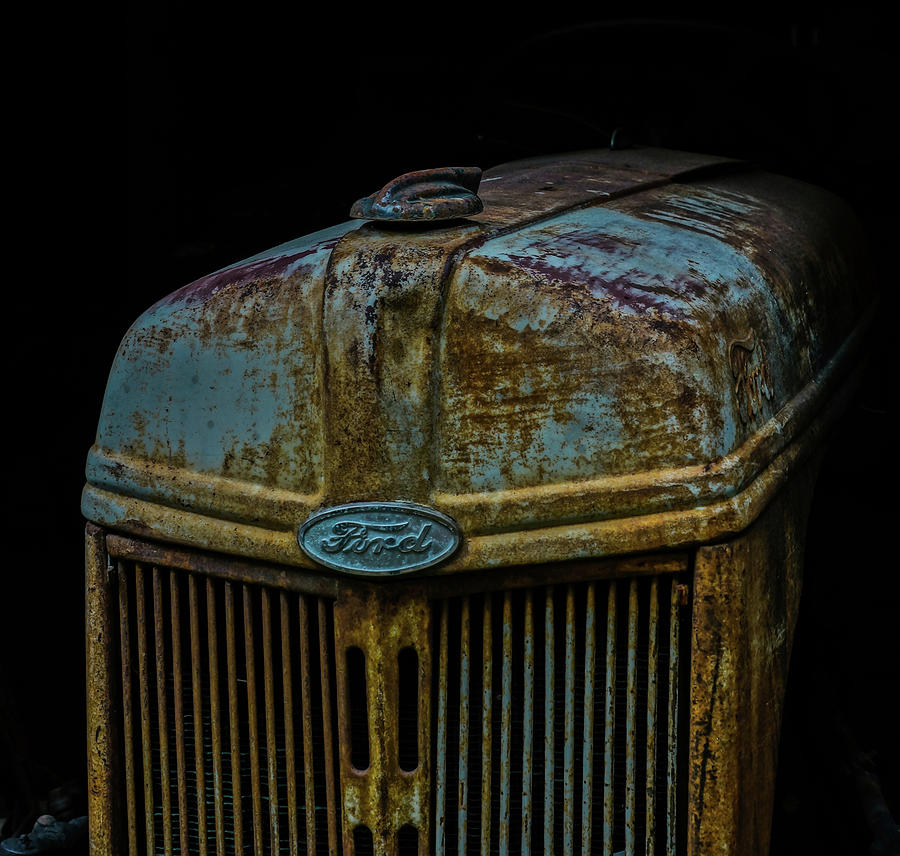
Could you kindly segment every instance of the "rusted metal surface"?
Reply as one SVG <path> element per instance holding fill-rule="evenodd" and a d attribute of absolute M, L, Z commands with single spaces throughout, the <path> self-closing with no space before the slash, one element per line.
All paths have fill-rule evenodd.
<path fill-rule="evenodd" d="M 112 615 L 113 594 L 107 570 L 107 558 L 103 531 L 88 523 L 85 542 L 86 598 L 86 667 L 88 683 L 88 709 L 87 724 L 88 768 L 87 772 L 90 846 L 91 856 L 111 856 L 118 844 L 121 828 L 120 809 L 112 783 L 117 781 L 119 759 L 115 749 L 117 734 L 111 678 L 114 672 L 112 652 L 116 643 Z"/>
<path fill-rule="evenodd" d="M 383 221 L 412 222 L 446 220 L 465 217 L 480 213 L 483 209 L 483 205 L 477 194 L 482 173 L 480 169 L 472 167 L 457 167 L 425 170 L 405 174 L 391 181 L 379 191 L 354 203 L 350 213 L 351 217 Z"/>
<path fill-rule="evenodd" d="M 679 846 L 678 829 L 683 828 L 677 796 L 678 759 L 686 748 L 678 724 L 680 717 L 678 705 L 680 629 L 678 615 L 686 607 L 688 587 L 669 573 L 664 577 L 634 578 L 617 583 L 614 576 L 598 598 L 595 592 L 600 583 L 579 583 L 517 592 L 507 591 L 498 598 L 480 594 L 474 602 L 474 611 L 482 632 L 474 671 L 465 670 L 467 691 L 458 693 L 460 709 L 467 705 L 469 676 L 477 679 L 470 691 L 479 696 L 481 710 L 473 739 L 483 744 L 484 758 L 489 758 L 488 748 L 499 740 L 504 761 L 498 768 L 482 763 L 481 787 L 474 786 L 480 797 L 480 835 L 494 836 L 512 846 L 511 801 L 503 798 L 505 789 L 523 788 L 525 781 L 515 778 L 505 784 L 514 755 L 521 755 L 523 775 L 527 773 L 536 799 L 544 802 L 543 823 L 536 829 L 523 823 L 517 829 L 532 831 L 528 845 L 533 852 L 567 852 L 571 842 L 576 842 L 570 852 L 589 852 L 589 845 L 584 844 L 586 832 L 583 818 L 596 816 L 604 819 L 599 826 L 593 825 L 590 834 L 596 843 L 605 838 L 611 848 L 623 842 L 626 852 L 638 852 L 637 835 L 650 837 L 647 852 L 652 852 L 654 843 L 661 852 Z M 454 798 L 466 799 L 459 809 L 469 802 L 464 784 L 467 774 L 462 756 L 447 758 L 443 756 L 447 732 L 446 724 L 432 735 L 427 714 L 432 667 L 436 672 L 434 680 L 438 682 L 438 719 L 443 722 L 448 714 L 445 694 L 450 691 L 446 676 L 451 652 L 458 652 L 461 665 L 470 649 L 470 633 L 467 620 L 459 620 L 457 634 L 459 649 L 445 641 L 439 642 L 434 665 L 429 662 L 431 641 L 429 617 L 432 613 L 423 583 L 367 587 L 361 592 L 355 583 L 341 593 L 336 611 L 334 627 L 337 655 L 349 645 L 359 645 L 366 653 L 367 687 L 372 709 L 367 712 L 373 748 L 368 769 L 362 776 L 357 770 L 348 770 L 345 749 L 341 749 L 341 792 L 344 803 L 342 814 L 344 853 L 352 839 L 352 823 L 365 817 L 378 852 L 396 853 L 398 826 L 412 821 L 406 812 L 417 812 L 422 847 L 430 847 L 427 825 L 430 821 L 429 802 L 430 787 L 418 776 L 421 770 L 405 773 L 401 770 L 389 771 L 397 766 L 396 708 L 390 703 L 398 694 L 396 667 L 397 652 L 415 635 L 421 668 L 419 694 L 422 715 L 417 719 L 424 731 L 418 735 L 420 760 L 431 758 L 432 739 L 437 739 L 438 776 L 443 777 L 448 811 L 459 836 L 466 837 L 465 821 L 454 810 Z M 209 628 L 221 628 L 221 618 L 213 609 L 217 590 L 224 591 L 225 665 L 210 659 L 209 679 L 215 689 L 218 675 L 228 675 L 228 711 L 212 712 L 212 726 L 220 730 L 219 749 L 212 758 L 234 756 L 234 748 L 229 743 L 233 723 L 237 715 L 232 708 L 237 686 L 245 686 L 249 704 L 252 698 L 265 694 L 267 711 L 259 712 L 258 722 L 265 720 L 266 735 L 271 734 L 271 722 L 279 708 L 279 700 L 271 693 L 261 693 L 259 676 L 245 670 L 240 681 L 232 680 L 232 664 L 235 660 L 234 644 L 228 640 L 231 609 L 228 594 L 237 584 L 242 586 L 244 637 L 246 641 L 249 616 L 253 617 L 250 635 L 270 632 L 275 610 L 269 608 L 267 617 L 263 602 L 272 597 L 263 590 L 250 595 L 250 585 L 216 580 L 210 576 L 206 588 L 207 624 Z M 555 693 L 543 691 L 543 696 L 512 694 L 505 688 L 520 682 L 528 687 L 528 675 L 534 671 L 533 653 L 529 659 L 527 644 L 522 659 L 509 657 L 518 644 L 513 627 L 524 627 L 528 644 L 541 651 L 547 673 L 545 686 L 561 686 L 564 708 L 554 711 Z M 648 724 L 662 717 L 665 741 L 645 756 L 646 764 L 639 770 L 635 764 L 635 734 L 638 712 L 646 709 L 648 740 L 655 729 Z M 315 814 L 315 781 L 306 760 L 314 754 L 311 716 L 303 716 L 302 721 L 303 740 L 297 736 L 296 744 L 304 771 L 298 775 L 306 780 L 307 817 Z M 296 673 L 303 686 L 300 695 L 300 709 L 307 712 L 312 707 L 314 670 L 309 655 L 309 637 L 304 630 L 295 644 L 299 648 Z M 653 629 L 659 620 L 660 606 L 657 593 L 663 579 L 667 580 L 664 590 L 669 612 L 668 625 L 667 666 L 653 650 Z M 142 692 L 142 703 L 148 710 L 160 702 L 159 672 L 146 663 L 149 646 L 145 645 L 143 655 L 138 652 L 137 660 L 146 670 L 141 680 L 141 688 L 155 688 L 155 698 L 148 692 Z M 138 562 L 134 566 L 136 606 L 142 600 L 154 604 L 159 596 L 158 586 L 147 585 L 154 573 Z M 245 648 L 245 657 L 257 650 L 255 663 L 262 664 L 263 681 L 276 670 L 274 645 L 267 649 L 263 639 L 256 638 Z M 590 652 L 591 627 L 604 613 L 595 614 L 598 605 L 605 603 L 606 632 L 605 651 L 595 659 Z M 520 742 L 526 735 L 531 743 L 540 729 L 544 731 L 544 748 L 547 765 L 542 784 L 532 763 L 524 759 L 534 756 L 534 747 Z M 648 638 L 646 658 L 653 675 L 637 681 L 634 675 L 637 638 Z M 346 677 L 338 668 L 338 709 L 334 715 L 343 733 L 347 728 Z M 649 796 L 661 787 L 665 797 L 661 804 L 665 828 L 654 838 L 650 817 L 656 804 Z M 577 686 L 584 686 L 585 702 L 582 708 L 586 723 L 575 741 L 573 700 Z M 317 629 L 311 636 L 318 639 L 324 663 L 330 663 L 325 642 L 328 622 L 323 619 L 324 602 L 319 600 Z M 317 623 L 316 610 L 309 611 L 305 596 L 286 593 L 280 597 L 298 597 L 300 628 L 309 628 Z M 507 723 L 514 719 L 533 717 L 535 704 L 540 705 L 539 725 L 513 735 Z M 624 735 L 626 775 L 618 780 L 615 741 L 616 732 Z M 316 840 L 315 824 L 306 823 L 309 852 L 337 852 L 335 845 L 323 851 L 324 842 Z M 272 836 L 270 816 L 257 804 L 252 814 L 256 826 L 269 825 L 262 851 Z M 544 628 L 535 636 L 534 605 L 536 593 L 544 606 Z M 710 763 L 728 764 L 728 749 L 717 744 L 716 751 L 704 753 Z M 606 688 L 606 703 L 592 704 L 589 687 L 592 681 Z M 641 830 L 633 829 L 639 824 L 636 800 L 640 791 L 648 793 L 644 810 L 646 819 Z M 446 598 L 438 607 L 439 637 L 443 640 L 448 624 Z M 621 708 L 624 722 L 617 722 L 616 695 L 619 680 L 623 680 L 626 706 Z M 705 610 L 721 608 L 718 598 L 700 600 L 695 612 L 695 623 Z M 293 637 L 282 632 L 282 663 L 290 662 Z M 268 779 L 271 788 L 271 771 L 258 762 L 255 778 L 260 789 Z M 447 788 L 447 771 L 459 764 L 459 790 Z M 714 804 L 724 783 L 707 781 L 707 798 Z M 195 633 L 198 607 L 196 593 L 190 600 L 188 615 L 192 615 L 191 636 Z M 639 582 L 647 588 L 647 607 L 636 605 L 635 596 Z M 143 749 L 157 745 L 153 730 L 139 738 Z M 230 781 L 222 795 L 235 786 L 232 772 L 221 770 L 218 775 L 223 783 Z M 585 755 L 593 742 L 584 738 L 595 729 L 599 730 L 589 765 Z M 462 723 L 470 721 L 467 709 L 465 717 L 460 716 L 460 748 L 469 742 L 468 727 L 463 741 Z M 570 819 L 578 812 L 583 826 L 577 839 Z M 470 595 L 458 600 L 461 619 L 464 609 L 468 620 Z M 158 629 L 149 627 L 146 618 L 136 626 L 154 634 L 148 640 L 160 635 Z M 584 645 L 580 654 L 573 653 L 573 643 L 583 633 Z M 705 694 L 692 700 L 693 716 L 697 714 Z M 555 668 L 554 650 L 564 651 L 564 661 Z M 189 573 L 188 593 L 196 589 L 194 573 Z M 222 826 L 217 815 L 215 836 L 230 823 L 228 818 Z M 595 723 L 589 715 L 595 708 L 604 721 Z M 254 753 L 252 742 L 242 744 L 240 751 Z M 499 781 L 500 803 L 493 802 L 492 795 Z M 604 786 L 593 788 L 592 776 L 599 776 Z M 778 534 L 780 528 L 767 522 L 767 532 Z M 620 817 L 616 812 L 615 805 L 623 806 L 627 814 Z M 558 648 L 555 640 L 558 633 L 563 633 L 562 647 Z M 616 640 L 624 638 L 629 641 L 621 651 Z M 340 741 L 342 748 L 350 745 L 344 732 Z M 192 644 L 192 658 L 201 658 L 207 651 L 194 652 Z M 220 650 L 217 641 L 211 637 L 211 650 Z M 494 654 L 499 649 L 500 659 L 494 669 Z M 661 682 L 665 688 L 661 695 L 654 688 Z M 409 788 L 411 779 L 417 779 L 418 787 Z M 638 633 L 637 627 L 644 622 L 650 623 Z M 265 757 L 271 762 L 272 754 L 269 746 Z M 635 704 L 636 692 L 641 697 L 640 705 Z M 722 574 L 721 566 L 717 566 L 716 579 Z M 330 678 L 325 676 L 321 684 L 327 686 Z M 572 774 L 592 768 L 592 773 Z M 500 708 L 498 715 L 492 711 L 495 704 Z M 535 844 L 543 837 L 543 849 Z M 556 828 L 562 829 L 561 838 L 557 838 Z M 556 814 L 560 820 L 547 822 Z M 256 751 L 262 751 L 257 740 Z M 286 613 L 285 605 L 278 614 Z M 709 627 L 719 626 L 716 620 Z M 625 637 L 621 636 L 624 621 Z"/>
<path fill-rule="evenodd" d="M 691 741 L 690 748 L 688 853 L 694 856 L 709 853 L 755 854 L 768 852 L 782 704 L 801 587 L 803 542 L 815 467 L 812 461 L 743 536 L 723 544 L 703 547 L 697 553 L 693 602 L 691 660 Z"/>
<path fill-rule="evenodd" d="M 430 679 L 432 672 L 431 612 L 422 592 L 407 587 L 401 599 L 390 587 L 356 585 L 343 588 L 334 607 L 335 662 L 345 664 L 348 650 L 359 649 L 364 663 L 365 711 L 351 711 L 350 672 L 343 667 L 337 669 L 339 744 L 340 748 L 342 841 L 344 853 L 353 854 L 356 830 L 364 827 L 370 833 L 375 856 L 398 856 L 400 829 L 410 827 L 417 831 L 419 856 L 429 853 L 432 837 L 430 804 L 432 783 L 431 756 L 431 702 Z M 405 649 L 413 649 L 418 661 L 415 692 L 417 708 L 413 739 L 416 750 L 416 766 L 405 770 L 400 763 L 401 728 L 411 728 L 410 722 L 400 722 L 397 714 L 400 696 L 399 655 Z M 361 770 L 354 764 L 352 752 L 354 723 L 366 729 L 369 749 L 367 767 Z"/>
<path fill-rule="evenodd" d="M 607 554 L 694 542 L 715 527 L 722 536 L 744 529 L 761 508 L 748 497 L 772 460 L 799 438 L 845 373 L 868 295 L 847 285 L 861 276 L 857 227 L 845 208 L 821 190 L 714 158 L 636 149 L 588 153 L 495 168 L 481 180 L 485 210 L 458 226 L 399 232 L 369 224 L 346 224 L 269 251 L 178 291 L 144 314 L 124 340 L 111 375 L 96 445 L 89 458 L 84 510 L 88 518 L 128 531 L 298 566 L 312 565 L 291 536 L 314 508 L 346 501 L 405 498 L 447 512 L 463 526 L 466 542 L 446 571 Z"/>
<path fill-rule="evenodd" d="M 456 173 L 402 177 L 380 196 L 403 217 L 415 206 L 460 217 L 459 198 L 478 189 L 485 208 L 464 220 L 411 227 L 350 223 L 283 245 L 190 285 L 148 309 L 123 340 L 110 379 L 82 505 L 88 518 L 117 532 L 89 529 L 87 547 L 92 839 L 96 853 L 108 853 L 119 827 L 136 852 L 252 850 L 351 854 L 366 839 L 378 856 L 463 850 L 487 852 L 764 853 L 767 847 L 781 702 L 798 596 L 803 523 L 817 447 L 851 390 L 870 312 L 859 230 L 846 208 L 820 190 L 722 159 L 640 149 L 582 153 L 497 167 L 482 178 Z M 462 532 L 462 546 L 450 559 L 413 578 L 366 582 L 301 552 L 297 533 L 313 513 L 350 504 L 402 501 L 449 515 Z M 121 741 L 125 804 L 119 814 L 113 739 Z M 196 813 L 197 840 L 188 839 L 187 813 Z M 354 752 L 362 729 L 366 763 Z"/>

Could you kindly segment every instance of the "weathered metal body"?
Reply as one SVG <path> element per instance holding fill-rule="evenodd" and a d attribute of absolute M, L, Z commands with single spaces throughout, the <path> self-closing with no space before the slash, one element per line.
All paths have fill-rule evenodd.
<path fill-rule="evenodd" d="M 822 435 L 852 390 L 871 302 L 861 235 L 848 209 L 825 191 L 724 159 L 648 149 L 578 153 L 497 167 L 478 180 L 477 170 L 445 170 L 401 180 L 358 204 L 353 213 L 385 221 L 348 223 L 284 245 L 193 283 L 158 302 L 128 331 L 115 361 L 87 471 L 88 676 L 92 843 L 95 853 L 745 853 L 767 851 L 781 706 L 801 583 L 804 527 Z M 443 526 L 447 539 L 425 556 Z"/>

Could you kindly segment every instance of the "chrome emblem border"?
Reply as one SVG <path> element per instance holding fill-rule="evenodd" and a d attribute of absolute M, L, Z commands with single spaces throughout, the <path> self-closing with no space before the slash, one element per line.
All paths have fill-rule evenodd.
<path fill-rule="evenodd" d="M 392 576 L 410 573 L 434 566 L 450 558 L 462 542 L 459 527 L 452 518 L 431 508 L 404 501 L 358 502 L 329 507 L 313 513 L 298 530 L 298 543 L 303 553 L 318 564 L 345 573 L 362 576 Z"/>

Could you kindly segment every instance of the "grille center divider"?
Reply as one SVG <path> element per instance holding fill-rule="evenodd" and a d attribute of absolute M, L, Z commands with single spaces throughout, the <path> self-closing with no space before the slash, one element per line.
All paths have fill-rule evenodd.
<path fill-rule="evenodd" d="M 406 853 L 425 853 L 431 838 L 429 824 L 430 813 L 431 775 L 429 727 L 431 723 L 431 614 L 424 588 L 403 585 L 401 598 L 393 585 L 360 585 L 344 587 L 334 607 L 336 660 L 350 666 L 338 670 L 338 694 L 347 703 L 338 705 L 344 844 L 346 853 L 394 853 L 399 851 L 398 835 L 403 838 Z M 361 745 L 361 724 L 367 723 L 368 767 L 364 770 L 354 765 L 355 747 Z M 364 691 L 349 681 L 359 680 L 358 651 L 364 658 Z M 367 709 L 361 713 L 358 708 L 363 698 Z M 416 730 L 410 735 L 410 720 Z M 370 836 L 373 850 L 368 850 Z M 409 705 L 411 696 L 417 703 Z"/>

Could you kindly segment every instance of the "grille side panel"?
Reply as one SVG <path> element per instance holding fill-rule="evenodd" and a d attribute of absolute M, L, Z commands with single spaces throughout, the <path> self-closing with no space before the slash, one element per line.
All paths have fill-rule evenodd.
<path fill-rule="evenodd" d="M 90 523 L 86 525 L 85 554 L 86 613 L 85 618 L 87 691 L 88 801 L 91 856 L 106 856 L 121 851 L 123 809 L 119 800 L 121 767 L 118 749 L 119 719 L 115 677 L 117 631 L 114 619 L 113 601 L 104 531 Z"/>

